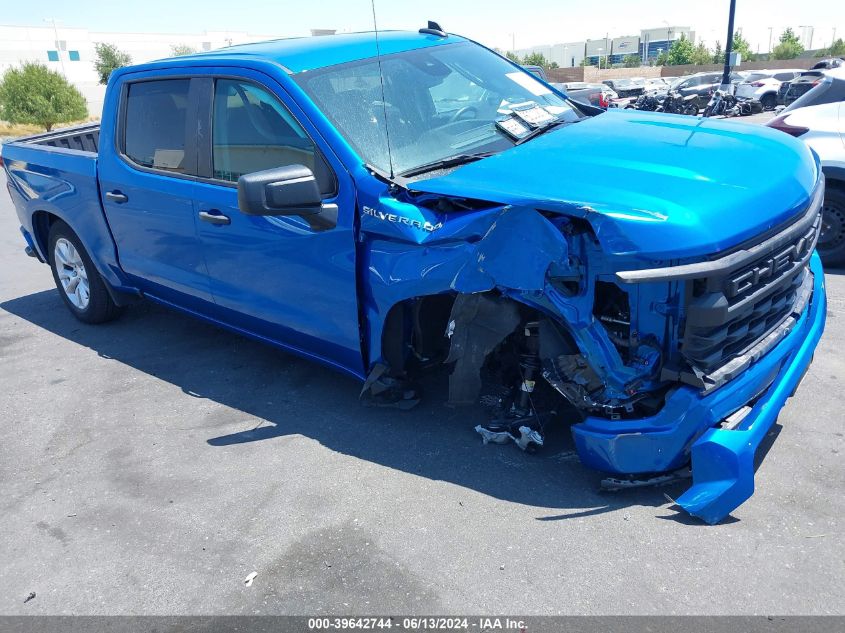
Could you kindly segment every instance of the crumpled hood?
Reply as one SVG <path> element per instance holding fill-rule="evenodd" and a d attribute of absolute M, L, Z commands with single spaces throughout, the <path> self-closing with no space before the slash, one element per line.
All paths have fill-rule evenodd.
<path fill-rule="evenodd" d="M 816 160 L 805 144 L 779 131 L 748 123 L 717 121 L 685 116 L 614 110 L 553 131 L 491 157 L 466 165 L 444 176 L 411 183 L 412 190 L 536 208 L 587 218 L 605 249 L 612 253 L 634 253 L 655 259 L 677 259 L 710 254 L 736 245 L 789 219 L 805 206 L 819 177 Z"/>

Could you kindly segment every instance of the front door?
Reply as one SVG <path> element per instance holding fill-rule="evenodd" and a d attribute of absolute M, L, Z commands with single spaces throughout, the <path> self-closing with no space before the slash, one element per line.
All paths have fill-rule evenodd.
<path fill-rule="evenodd" d="M 198 221 L 198 234 L 203 246 L 211 291 L 222 321 L 268 338 L 361 376 L 364 371 L 360 345 L 354 226 L 354 192 L 351 180 L 335 158 L 330 164 L 326 151 L 322 151 L 285 102 L 287 98 L 281 86 L 258 72 L 239 79 L 218 77 L 206 79 L 207 106 L 210 110 L 211 134 L 200 153 L 200 171 L 206 170 L 205 180 L 197 184 L 194 211 Z M 238 210 L 237 179 L 244 174 L 292 164 L 305 165 L 315 172 L 323 195 L 325 209 L 337 211 L 337 224 L 327 229 L 312 229 L 304 219 L 296 216 L 248 216 Z"/>

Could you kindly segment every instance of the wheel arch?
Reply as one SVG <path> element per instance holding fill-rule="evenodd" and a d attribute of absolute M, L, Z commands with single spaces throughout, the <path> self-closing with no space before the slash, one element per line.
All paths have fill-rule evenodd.
<path fill-rule="evenodd" d="M 826 187 L 833 187 L 839 189 L 845 189 L 845 167 L 831 166 L 826 166 L 822 165 L 822 171 L 825 177 L 826 183 Z"/>

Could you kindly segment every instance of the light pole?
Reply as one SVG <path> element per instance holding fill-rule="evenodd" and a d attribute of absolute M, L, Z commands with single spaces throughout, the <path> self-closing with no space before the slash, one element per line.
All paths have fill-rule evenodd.
<path fill-rule="evenodd" d="M 768 27 L 769 33 L 769 42 L 768 51 L 770 55 L 772 52 L 772 45 L 773 27 L 769 26 L 771 27 Z"/>
<path fill-rule="evenodd" d="M 599 49 L 598 47 L 598 55 L 597 57 L 598 63 L 597 65 L 600 70 L 601 68 L 601 54 L 604 49 L 600 47 Z"/>
<path fill-rule="evenodd" d="M 66 72 L 63 58 L 61 49 L 59 45 L 59 38 L 57 28 L 57 22 L 55 18 L 46 19 L 42 19 L 45 23 L 52 24 L 53 28 L 55 41 L 54 41 L 59 59 L 62 71 L 62 75 L 66 77 Z"/>
<path fill-rule="evenodd" d="M 730 4 L 727 36 L 725 52 L 725 60 L 722 79 L 720 87 L 721 90 L 727 91 L 730 85 L 730 58 L 733 46 L 734 24 L 734 20 L 736 4 L 736 0 L 731 0 Z"/>

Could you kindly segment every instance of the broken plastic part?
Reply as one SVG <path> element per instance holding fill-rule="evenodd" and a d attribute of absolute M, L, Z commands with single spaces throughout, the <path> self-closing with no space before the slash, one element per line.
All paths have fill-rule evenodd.
<path fill-rule="evenodd" d="M 518 447 L 524 451 L 532 451 L 544 445 L 544 437 L 540 431 L 525 425 L 520 425 L 516 430 L 516 434 L 512 431 L 497 431 L 486 428 L 481 425 L 477 425 L 474 430 L 481 435 L 485 445 L 489 443 L 498 444 L 504 444 L 512 440 Z"/>

